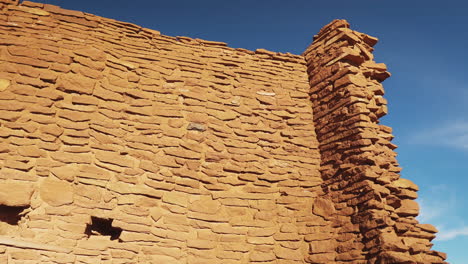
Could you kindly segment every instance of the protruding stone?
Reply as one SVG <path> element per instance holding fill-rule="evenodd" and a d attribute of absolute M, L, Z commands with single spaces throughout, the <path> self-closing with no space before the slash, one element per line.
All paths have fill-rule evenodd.
<path fill-rule="evenodd" d="M 418 191 L 419 189 L 419 187 L 411 181 L 407 179 L 401 178 L 399 178 L 399 179 L 393 182 L 392 181 L 392 185 L 398 188 L 409 189 L 414 191 Z"/>
<path fill-rule="evenodd" d="M 417 202 L 413 200 L 406 199 L 401 201 L 401 205 L 396 211 L 399 215 L 404 216 L 417 216 L 419 213 L 419 206 Z"/>
<path fill-rule="evenodd" d="M 200 131 L 202 132 L 206 130 L 206 128 L 204 124 L 196 123 L 192 122 L 187 126 L 187 130 L 193 130 Z"/>

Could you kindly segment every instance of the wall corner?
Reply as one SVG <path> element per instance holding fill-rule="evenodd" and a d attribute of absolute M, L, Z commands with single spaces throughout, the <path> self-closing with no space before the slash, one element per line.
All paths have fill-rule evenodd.
<path fill-rule="evenodd" d="M 321 172 L 324 182 L 323 187 L 326 198 L 332 201 L 336 210 L 334 217 L 338 223 L 335 228 L 336 252 L 335 262 L 366 260 L 371 263 L 445 263 L 445 254 L 431 250 L 432 245 L 430 241 L 435 237 L 436 229 L 429 225 L 420 225 L 415 218 L 419 212 L 418 204 L 414 201 L 418 187 L 410 181 L 399 178 L 401 169 L 396 160 L 395 146 L 391 141 L 393 137 L 391 128 L 380 124 L 378 119 L 387 113 L 386 101 L 383 97 L 384 91 L 381 82 L 390 76 L 384 63 L 375 63 L 372 51 L 378 39 L 368 35 L 351 30 L 346 20 L 335 20 L 323 28 L 314 38 L 313 42 L 303 54 L 306 60 L 314 118 L 314 122 L 321 155 Z"/>

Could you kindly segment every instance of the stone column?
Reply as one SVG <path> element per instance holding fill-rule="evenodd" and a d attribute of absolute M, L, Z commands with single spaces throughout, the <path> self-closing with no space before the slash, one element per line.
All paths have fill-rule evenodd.
<path fill-rule="evenodd" d="M 387 113 L 386 101 L 383 97 L 384 91 L 381 82 L 390 76 L 384 64 L 374 62 L 372 53 L 373 47 L 377 42 L 376 38 L 349 29 L 349 24 L 343 20 L 336 20 L 323 28 L 314 38 L 314 41 L 303 54 L 307 62 L 314 116 L 314 120 L 321 156 L 321 173 L 324 181 L 323 188 L 327 198 L 332 201 L 336 210 L 334 214 L 336 247 L 335 263 L 444 263 L 445 254 L 430 250 L 432 246 L 430 242 L 435 236 L 436 230 L 432 225 L 419 224 L 415 218 L 418 214 L 418 204 L 414 201 L 418 187 L 409 180 L 401 179 L 399 173 L 401 169 L 396 160 L 395 146 L 391 141 L 393 137 L 391 128 L 380 124 L 378 119 Z"/>

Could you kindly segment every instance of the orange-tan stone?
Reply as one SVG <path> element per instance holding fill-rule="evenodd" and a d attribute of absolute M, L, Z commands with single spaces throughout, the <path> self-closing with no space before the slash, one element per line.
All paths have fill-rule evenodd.
<path fill-rule="evenodd" d="M 366 263 L 445 263 L 446 254 L 430 249 L 437 230 L 431 225 L 418 223 L 417 186 L 409 180 L 401 179 L 390 128 L 379 123 L 379 118 L 388 113 L 381 82 L 390 76 L 384 64 L 375 62 L 372 53 L 376 38 L 351 30 L 345 20 L 336 20 L 323 28 L 301 56 L 258 49 L 254 51 L 230 48 L 224 43 L 184 37 L 172 37 L 132 24 L 45 4 L 13 0 L 0 0 L 0 206 L 6 210 L 0 212 L 0 263 Z M 8 218 L 19 208 L 17 223 Z"/>

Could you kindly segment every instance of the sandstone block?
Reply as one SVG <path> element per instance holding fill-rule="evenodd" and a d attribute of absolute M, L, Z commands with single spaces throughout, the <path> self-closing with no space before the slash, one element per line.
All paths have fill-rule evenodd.
<path fill-rule="evenodd" d="M 94 89 L 95 83 L 95 81 L 89 78 L 78 75 L 62 75 L 57 82 L 57 89 L 62 91 L 69 92 L 75 92 L 81 94 L 92 94 Z"/>
<path fill-rule="evenodd" d="M 73 190 L 69 182 L 57 180 L 50 178 L 46 178 L 48 179 L 44 179 L 40 186 L 40 195 L 41 199 L 47 203 L 52 206 L 59 206 L 73 203 Z"/>
<path fill-rule="evenodd" d="M 320 253 L 318 254 L 311 254 L 307 257 L 306 258 L 308 262 L 315 263 L 332 263 L 335 261 L 336 253 Z"/>
<path fill-rule="evenodd" d="M 128 157 L 123 155 L 121 155 L 118 153 L 107 151 L 96 151 L 95 155 L 98 160 L 102 162 L 108 163 L 123 167 L 127 167 L 132 168 L 134 164 L 134 161 Z"/>
<path fill-rule="evenodd" d="M 235 119 L 238 115 L 239 114 L 233 111 L 228 110 L 222 111 L 216 111 L 214 110 L 208 113 L 211 115 L 212 115 L 217 118 L 223 121 L 227 121 Z"/>
<path fill-rule="evenodd" d="M 247 239 L 247 243 L 255 245 L 273 245 L 275 244 L 275 240 L 274 238 L 270 236 L 271 237 L 248 237 Z"/>
<path fill-rule="evenodd" d="M 393 182 L 392 181 L 392 186 L 394 186 L 398 188 L 409 189 L 414 191 L 418 191 L 419 189 L 417 185 L 415 184 L 410 180 L 402 178 L 399 178 L 399 179 Z"/>
<path fill-rule="evenodd" d="M 187 126 L 187 130 L 191 130 L 200 131 L 202 132 L 206 130 L 206 128 L 204 124 L 197 123 L 193 122 L 192 122 Z"/>
<path fill-rule="evenodd" d="M 402 216 L 417 216 L 419 213 L 419 206 L 417 202 L 413 200 L 406 199 L 401 201 L 401 205 L 396 211 L 396 213 Z"/>
<path fill-rule="evenodd" d="M 189 210 L 196 212 L 210 214 L 216 214 L 220 208 L 222 204 L 218 201 L 203 197 L 203 198 L 200 199 L 192 202 L 189 206 Z"/>
<path fill-rule="evenodd" d="M 6 182 L 0 182 L 0 204 L 8 206 L 29 206 L 34 189 L 33 183 L 27 182 L 12 182 L 8 181 Z"/>
<path fill-rule="evenodd" d="M 240 252 L 228 251 L 222 250 L 224 251 L 219 251 L 217 255 L 217 258 L 224 260 L 236 260 L 237 262 L 243 258 L 244 254 Z"/>
<path fill-rule="evenodd" d="M 201 154 L 200 153 L 184 149 L 178 148 L 168 148 L 163 150 L 168 155 L 182 158 L 191 159 L 199 159 L 201 158 Z"/>
<path fill-rule="evenodd" d="M 31 260 L 35 261 L 39 260 L 41 256 L 37 251 L 27 250 L 13 250 L 9 252 L 9 254 L 13 259 L 20 260 Z"/>
<path fill-rule="evenodd" d="M 79 168 L 77 165 L 73 164 L 69 164 L 61 167 L 52 168 L 51 171 L 56 177 L 62 180 L 71 181 L 73 181 L 75 176 L 78 174 Z"/>
<path fill-rule="evenodd" d="M 398 237 L 395 233 L 391 232 L 384 232 L 386 233 L 381 233 L 379 236 L 380 245 L 382 249 L 392 251 L 400 251 L 405 252 L 403 251 L 408 251 L 408 247 L 404 244 L 403 243 L 402 239 Z"/>
<path fill-rule="evenodd" d="M 276 258 L 275 254 L 272 252 L 266 252 L 254 251 L 256 252 L 252 252 L 249 257 L 249 260 L 255 262 L 261 262 L 274 261 Z"/>
<path fill-rule="evenodd" d="M 77 247 L 85 249 L 94 250 L 98 250 L 103 251 L 107 249 L 110 243 L 110 241 L 105 237 L 92 236 L 87 240 L 82 240 L 78 242 Z"/>
<path fill-rule="evenodd" d="M 155 107 L 153 110 L 153 115 L 165 117 L 183 117 L 181 111 L 173 109 L 161 108 Z"/>
<path fill-rule="evenodd" d="M 31 8 L 23 6 L 17 6 L 18 9 L 28 13 L 40 16 L 49 16 L 50 14 L 50 13 L 44 10 L 37 8 Z"/>
<path fill-rule="evenodd" d="M 313 253 L 327 253 L 334 252 L 336 247 L 338 246 L 334 241 L 330 240 L 325 240 L 321 241 L 311 241 L 309 245 L 310 245 L 310 251 Z"/>
<path fill-rule="evenodd" d="M 52 135 L 56 137 L 60 136 L 63 133 L 64 129 L 54 124 L 51 124 L 47 125 L 41 126 L 39 130 L 44 133 Z"/>
<path fill-rule="evenodd" d="M 119 239 L 124 242 L 160 242 L 161 240 L 162 239 L 155 236 L 150 234 L 142 233 L 129 232 L 123 231 L 119 238 Z"/>
<path fill-rule="evenodd" d="M 286 248 L 280 247 L 276 248 L 275 248 L 274 252 L 277 257 L 281 259 L 283 259 L 294 260 L 299 261 L 304 259 L 304 256 L 300 250 L 294 250 Z"/>
<path fill-rule="evenodd" d="M 380 254 L 379 259 L 379 263 L 396 263 L 409 264 L 416 263 L 416 262 L 415 258 L 410 255 L 406 253 L 400 252 L 387 251 Z"/>
<path fill-rule="evenodd" d="M 157 207 L 154 207 L 150 209 L 150 215 L 152 219 L 156 222 L 163 216 L 164 212 L 161 208 Z"/>
<path fill-rule="evenodd" d="M 275 227 L 271 228 L 249 228 L 248 235 L 254 237 L 268 237 L 272 236 L 277 232 L 277 228 Z"/>
<path fill-rule="evenodd" d="M 434 234 L 438 232 L 437 228 L 430 224 L 418 224 L 417 226 L 423 230 L 427 232 L 432 233 Z"/>
<path fill-rule="evenodd" d="M 0 79 L 0 92 L 6 90 L 10 85 L 10 81 L 6 79 Z"/>
<path fill-rule="evenodd" d="M 82 56 L 87 57 L 93 60 L 98 61 L 105 61 L 106 59 L 106 54 L 102 51 L 96 48 L 92 47 L 87 47 L 85 48 L 84 48 L 72 51 L 74 52 L 74 53 Z"/>
<path fill-rule="evenodd" d="M 198 249 L 202 249 L 206 250 L 215 248 L 217 245 L 218 244 L 214 241 L 205 240 L 197 239 L 192 239 L 187 241 L 187 247 L 192 248 Z"/>
<path fill-rule="evenodd" d="M 333 203 L 329 200 L 322 198 L 317 198 L 314 203 L 313 206 L 313 213 L 320 216 L 325 217 L 323 218 L 328 219 L 335 213 L 335 209 Z"/>
<path fill-rule="evenodd" d="M 174 247 L 154 246 L 149 246 L 147 247 L 142 247 L 142 252 L 149 255 L 155 255 L 168 256 L 172 257 L 176 259 L 180 259 L 181 258 L 183 253 L 182 253 L 181 249 Z"/>
<path fill-rule="evenodd" d="M 92 161 L 92 157 L 90 154 L 86 153 L 73 153 L 63 152 L 57 151 L 59 152 L 54 152 L 49 155 L 55 160 L 60 161 L 66 163 L 77 163 L 90 164 Z"/>
<path fill-rule="evenodd" d="M 18 153 L 23 156 L 29 157 L 36 158 L 43 156 L 45 156 L 45 152 L 41 150 L 36 146 L 32 145 L 33 146 L 22 146 L 18 148 Z"/>
<path fill-rule="evenodd" d="M 168 203 L 178 205 L 183 207 L 187 207 L 188 205 L 188 196 L 182 193 L 170 192 L 168 192 L 163 195 L 162 201 Z"/>

